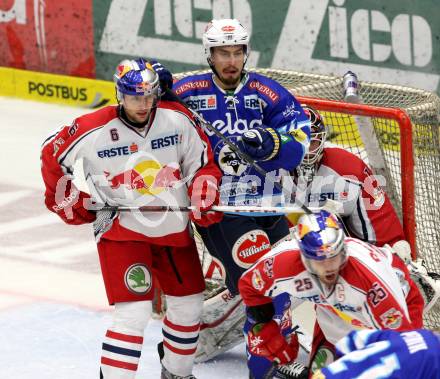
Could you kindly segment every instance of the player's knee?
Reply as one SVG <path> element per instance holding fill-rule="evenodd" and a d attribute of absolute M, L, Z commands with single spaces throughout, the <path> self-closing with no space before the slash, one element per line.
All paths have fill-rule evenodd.
<path fill-rule="evenodd" d="M 178 297 L 166 295 L 167 309 L 166 316 L 168 320 L 175 324 L 184 325 L 193 325 L 199 322 L 203 306 L 203 293 L 200 293 L 191 295 Z"/>
<path fill-rule="evenodd" d="M 135 302 L 124 302 L 116 303 L 114 312 L 112 329 L 122 331 L 143 333 L 143 331 L 147 325 L 152 315 L 152 301 L 137 301 Z"/>

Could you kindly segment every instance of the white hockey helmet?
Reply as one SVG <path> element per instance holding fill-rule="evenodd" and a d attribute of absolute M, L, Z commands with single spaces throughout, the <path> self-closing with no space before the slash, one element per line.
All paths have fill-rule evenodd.
<path fill-rule="evenodd" d="M 202 39 L 206 57 L 209 63 L 211 59 L 211 48 L 219 46 L 231 46 L 244 45 L 244 52 L 247 58 L 250 52 L 249 39 L 250 41 L 249 34 L 245 27 L 236 19 L 222 19 L 218 20 L 214 19 L 207 25 Z"/>

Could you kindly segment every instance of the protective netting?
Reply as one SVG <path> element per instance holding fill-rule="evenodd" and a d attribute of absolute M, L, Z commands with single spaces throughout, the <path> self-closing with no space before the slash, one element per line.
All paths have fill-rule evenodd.
<path fill-rule="evenodd" d="M 360 94 L 364 104 L 392 108 L 402 108 L 409 116 L 412 123 L 415 187 L 415 208 L 417 255 L 424 259 L 429 270 L 440 272 L 440 229 L 438 225 L 440 217 L 440 98 L 435 94 L 423 90 L 406 87 L 360 81 Z M 374 128 L 378 142 L 377 153 L 383 158 L 384 168 L 379 173 L 386 178 L 386 190 L 401 218 L 402 216 L 402 201 L 400 155 L 401 146 L 398 125 L 394 120 L 373 117 L 370 121 Z M 311 74 L 285 70 L 267 69 L 254 69 L 258 72 L 274 79 L 290 90 L 296 95 L 331 100 L 343 101 L 343 77 Z M 339 145 L 355 153 L 368 162 L 370 157 L 359 132 L 357 118 L 336 108 L 334 112 L 322 112 L 325 117 L 326 124 L 330 127 L 330 141 Z M 424 320 L 427 328 L 440 328 L 440 313 L 431 312 Z M 176 75 L 177 79 L 194 73 L 187 72 Z"/>

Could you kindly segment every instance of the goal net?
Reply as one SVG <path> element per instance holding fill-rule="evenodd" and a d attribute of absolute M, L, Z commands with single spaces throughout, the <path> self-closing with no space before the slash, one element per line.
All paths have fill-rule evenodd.
<path fill-rule="evenodd" d="M 313 106 L 322 113 L 329 131 L 329 141 L 342 147 L 358 155 L 372 166 L 376 174 L 384 176 L 386 180 L 386 191 L 402 221 L 406 236 L 413 249 L 413 255 L 424 259 L 429 271 L 440 271 L 440 204 L 440 98 L 435 94 L 423 90 L 393 85 L 360 81 L 360 93 L 363 105 L 344 103 L 343 77 L 311 74 L 285 70 L 267 69 L 254 69 L 258 72 L 274 79 L 290 90 L 303 103 Z M 440 328 L 440 312 L 432 311 L 425 318 L 425 326 L 429 328 Z M 176 75 L 177 79 L 197 72 L 187 72 Z"/>

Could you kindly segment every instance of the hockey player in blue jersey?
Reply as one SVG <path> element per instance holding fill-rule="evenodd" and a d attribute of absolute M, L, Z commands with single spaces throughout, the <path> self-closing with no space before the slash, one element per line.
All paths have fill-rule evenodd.
<path fill-rule="evenodd" d="M 203 36 L 203 41 L 206 57 L 213 72 L 185 77 L 174 84 L 174 92 L 193 109 L 199 113 L 229 140 L 258 162 L 260 166 L 270 174 L 263 176 L 250 165 L 240 159 L 220 137 L 207 131 L 217 162 L 223 173 L 221 189 L 221 203 L 229 205 L 278 205 L 284 201 L 284 195 L 278 186 L 274 186 L 273 179 L 280 181 L 280 176 L 289 175 L 287 171 L 299 165 L 308 148 L 310 132 L 310 122 L 299 103 L 294 96 L 274 80 L 256 73 L 244 71 L 244 66 L 250 52 L 248 31 L 237 20 L 232 19 L 210 21 Z M 222 221 L 215 226 L 198 229 L 209 252 L 224 264 L 227 276 L 226 283 L 233 296 L 238 294 L 237 285 L 240 274 L 275 244 L 289 235 L 287 222 L 283 216 L 255 217 L 225 215 Z"/>
<path fill-rule="evenodd" d="M 367 330 L 355 331 L 340 340 L 336 345 L 337 353 L 341 358 L 315 373 L 312 379 L 331 379 L 380 378 L 385 379 L 389 378 L 398 379 L 440 379 L 440 334 L 427 330 L 419 329 L 414 331 L 400 332 L 385 330 Z"/>
<path fill-rule="evenodd" d="M 310 121 L 297 100 L 290 92 L 274 80 L 254 72 L 249 72 L 244 69 L 250 50 L 248 32 L 237 19 L 224 19 L 210 21 L 203 35 L 203 43 L 207 60 L 212 72 L 188 76 L 176 82 L 173 86 L 175 93 L 192 109 L 197 112 L 228 140 L 254 159 L 268 174 L 264 175 L 242 159 L 218 136 L 206 129 L 217 162 L 223 173 L 220 195 L 221 203 L 227 205 L 279 205 L 291 197 L 286 190 L 281 190 L 281 178 L 285 179 L 283 187 L 288 188 L 289 172 L 299 165 L 308 149 L 310 138 Z M 244 310 L 236 305 L 241 301 L 238 295 L 238 281 L 242 273 L 276 244 L 289 237 L 289 229 L 285 217 L 281 215 L 260 217 L 231 214 L 225 214 L 222 221 L 213 226 L 196 228 L 209 252 L 223 264 L 226 272 L 226 284 L 230 292 L 225 290 L 217 296 L 223 317 L 221 323 L 210 322 L 210 325 L 219 325 L 219 329 L 229 330 L 228 323 L 238 325 L 236 317 L 244 320 Z M 213 345 L 209 349 L 203 335 L 199 346 L 207 348 L 202 359 L 210 358 L 241 341 L 240 335 L 228 346 L 227 340 L 218 334 L 213 340 L 225 342 L 225 346 Z M 159 64 L 153 64 L 162 79 L 171 85 L 171 75 Z M 232 296 L 236 300 L 222 302 Z M 206 334 L 211 328 L 204 328 Z"/>

